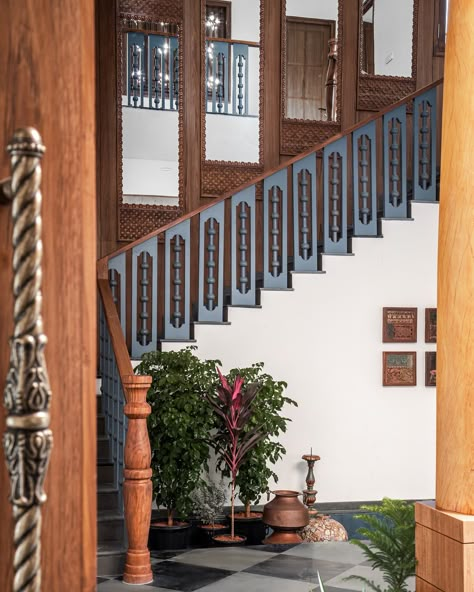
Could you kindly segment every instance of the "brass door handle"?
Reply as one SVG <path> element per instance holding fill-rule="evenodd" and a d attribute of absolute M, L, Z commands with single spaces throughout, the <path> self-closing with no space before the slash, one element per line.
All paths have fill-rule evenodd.
<path fill-rule="evenodd" d="M 7 412 L 5 433 L 3 439 L 4 451 L 11 484 L 10 499 L 13 507 L 14 529 L 14 570 L 13 591 L 28 590 L 32 592 L 41 592 L 41 506 L 46 500 L 43 485 L 52 447 L 52 436 L 49 411 L 51 394 L 44 355 L 44 350 L 47 340 L 43 332 L 41 283 L 42 275 L 41 206 L 41 159 L 45 150 L 39 133 L 34 128 L 24 128 L 16 131 L 7 149 L 11 157 L 12 177 L 2 183 L 3 195 L 12 202 L 13 231 L 13 272 L 14 328 L 10 344 L 10 362 L 4 394 L 4 405 Z"/>

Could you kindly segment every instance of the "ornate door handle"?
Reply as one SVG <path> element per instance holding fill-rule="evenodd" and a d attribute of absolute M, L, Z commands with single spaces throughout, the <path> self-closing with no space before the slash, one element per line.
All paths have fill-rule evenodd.
<path fill-rule="evenodd" d="M 12 177 L 2 183 L 2 194 L 12 200 L 13 232 L 13 275 L 14 321 L 13 335 L 10 341 L 10 363 L 4 394 L 4 404 L 7 411 L 6 430 L 3 439 L 6 461 L 11 483 L 10 501 L 13 507 L 14 531 L 14 572 L 13 591 L 41 592 L 41 506 L 46 500 L 43 485 L 52 446 L 52 436 L 49 411 L 51 394 L 44 355 L 44 350 L 47 340 L 43 332 L 41 282 L 42 276 L 41 205 L 42 196 L 40 191 L 41 171 L 40 162 L 45 150 L 39 133 L 34 128 L 24 128 L 16 131 L 7 149 L 11 157 Z"/>

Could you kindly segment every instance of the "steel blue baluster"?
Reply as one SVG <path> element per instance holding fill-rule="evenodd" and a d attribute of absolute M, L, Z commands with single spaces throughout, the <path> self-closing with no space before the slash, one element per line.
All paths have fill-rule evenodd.
<path fill-rule="evenodd" d="M 153 106 L 151 102 L 152 97 L 150 93 L 150 107 L 157 109 L 160 107 L 159 86 L 159 57 L 158 48 L 155 46 L 153 50 L 153 74 L 154 78 L 153 79 Z"/>
<path fill-rule="evenodd" d="M 436 124 L 437 110 L 437 103 L 436 87 L 419 96 L 414 99 L 413 120 L 413 199 L 421 201 L 436 201 L 436 140 L 437 128 Z"/>
<path fill-rule="evenodd" d="M 108 268 L 109 272 L 114 271 L 117 273 L 120 279 L 120 307 L 119 316 L 124 337 L 126 334 L 126 271 L 125 252 L 110 259 L 108 263 Z"/>
<path fill-rule="evenodd" d="M 376 123 L 374 121 L 353 132 L 352 137 L 353 171 L 354 213 L 354 236 L 377 236 L 377 198 L 376 175 Z M 370 152 L 370 158 L 367 157 Z"/>
<path fill-rule="evenodd" d="M 316 196 L 316 155 L 312 154 L 292 164 L 293 178 L 293 224 L 294 246 L 294 271 L 316 271 L 318 266 L 317 253 L 317 209 Z M 300 173 L 304 176 L 304 184 L 299 183 Z"/>
<path fill-rule="evenodd" d="M 118 274 L 116 270 L 112 269 L 109 274 L 109 284 L 111 289 L 112 297 L 114 303 L 117 307 L 118 301 L 117 289 L 118 287 Z"/>
<path fill-rule="evenodd" d="M 389 218 L 406 218 L 408 213 L 407 202 L 407 181 L 406 158 L 406 105 L 402 105 L 383 116 L 383 122 L 384 142 L 383 146 L 384 162 L 384 217 Z"/>
<path fill-rule="evenodd" d="M 132 338 L 131 349 L 132 357 L 139 358 L 145 353 L 156 350 L 158 340 L 157 331 L 158 312 L 157 291 L 158 265 L 158 248 L 157 237 L 153 237 L 132 248 L 132 331 Z M 151 283 L 151 306 L 148 307 L 147 288 Z M 149 335 L 147 318 L 151 313 L 151 336 Z M 142 293 L 139 293 L 138 287 L 139 275 L 141 275 L 140 284 Z M 138 316 L 141 320 L 141 326 L 138 326 Z M 141 260 L 142 256 L 146 257 L 146 263 Z"/>
<path fill-rule="evenodd" d="M 217 86 L 217 100 L 218 98 L 217 107 L 218 114 L 222 113 L 223 103 L 223 92 L 224 86 L 223 82 L 224 72 L 224 55 L 221 53 L 217 53 L 217 75 L 218 79 Z"/>
<path fill-rule="evenodd" d="M 190 338 L 190 255 L 190 220 L 188 219 L 167 230 L 165 234 L 165 339 L 171 339 L 186 340 Z M 181 238 L 184 242 L 184 292 L 182 287 L 181 270 L 183 268 Z M 172 265 L 174 273 L 173 282 L 173 292 L 171 296 L 171 250 L 173 254 L 173 261 Z M 171 312 L 171 299 L 173 303 L 173 312 Z M 180 306 L 184 299 L 184 308 Z"/>
<path fill-rule="evenodd" d="M 199 297 L 198 320 L 210 322 L 223 322 L 223 307 L 224 239 L 224 202 L 220 202 L 200 214 L 200 236 L 199 259 Z M 218 249 L 217 251 L 214 239 L 218 235 Z M 210 224 L 206 233 L 206 223 Z M 217 268 L 217 287 L 215 272 Z M 206 262 L 208 271 L 206 278 Z M 218 230 L 215 229 L 218 224 Z"/>
<path fill-rule="evenodd" d="M 287 241 L 288 231 L 287 190 L 287 169 L 283 169 L 264 179 L 264 288 L 288 288 L 288 281 Z M 269 220 L 270 215 L 272 223 L 270 229 Z M 278 196 L 278 188 L 281 192 L 281 197 Z M 270 245 L 270 233 L 272 239 Z M 270 250 L 272 255 L 270 261 Z"/>
<path fill-rule="evenodd" d="M 248 46 L 243 44 L 233 44 L 232 77 L 232 113 L 236 115 L 248 115 Z"/>
<path fill-rule="evenodd" d="M 323 150 L 324 226 L 323 244 L 324 254 L 347 254 L 348 250 L 347 235 L 347 138 L 343 137 L 327 146 Z M 331 184 L 331 193 L 328 189 Z"/>
<path fill-rule="evenodd" d="M 231 255 L 232 273 L 231 284 L 233 305 L 255 305 L 256 299 L 255 279 L 256 269 L 255 265 L 256 259 L 255 196 L 255 185 L 234 195 L 231 200 Z M 238 257 L 237 250 L 240 252 Z"/>

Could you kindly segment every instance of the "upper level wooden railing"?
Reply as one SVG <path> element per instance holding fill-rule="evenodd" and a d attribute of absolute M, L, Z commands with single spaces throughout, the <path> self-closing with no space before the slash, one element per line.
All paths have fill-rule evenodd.
<path fill-rule="evenodd" d="M 125 449 L 125 477 L 124 494 L 130 545 L 129 557 L 139 557 L 144 574 L 147 520 L 142 517 L 151 510 L 151 488 L 149 466 L 136 465 L 138 459 L 149 461 L 149 443 L 145 435 L 148 407 L 145 402 L 148 377 L 133 377 L 129 357 L 139 358 L 143 353 L 157 349 L 161 340 L 187 340 L 193 337 L 193 322 L 223 322 L 228 305 L 252 306 L 258 303 L 259 288 L 284 289 L 289 287 L 290 272 L 317 272 L 321 270 L 321 254 L 345 254 L 350 252 L 350 236 L 379 236 L 378 217 L 405 219 L 410 216 L 409 199 L 428 202 L 437 200 L 437 175 L 441 79 L 366 120 L 214 201 L 120 249 L 98 262 L 98 284 L 103 306 L 103 324 L 110 336 L 100 340 L 103 350 L 108 339 L 127 401 L 125 412 L 130 418 Z M 108 369 L 113 366 L 105 353 L 100 355 Z M 136 538 L 129 535 L 135 528 L 139 533 Z M 130 568 L 125 581 L 132 581 Z"/>

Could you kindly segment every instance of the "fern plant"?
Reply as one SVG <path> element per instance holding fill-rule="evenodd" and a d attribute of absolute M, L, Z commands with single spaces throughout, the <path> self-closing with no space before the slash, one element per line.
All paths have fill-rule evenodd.
<path fill-rule="evenodd" d="M 368 505 L 360 508 L 376 514 L 356 514 L 356 518 L 366 523 L 368 527 L 362 527 L 357 530 L 364 540 L 351 539 L 351 543 L 358 546 L 372 563 L 372 567 L 382 571 L 384 582 L 388 587 L 383 589 L 365 577 L 354 575 L 347 578 L 352 580 L 356 579 L 363 582 L 371 590 L 378 592 L 404 592 L 408 590 L 407 578 L 415 575 L 416 560 L 415 555 L 415 528 L 414 505 L 401 500 L 396 500 L 384 498 L 381 505 Z"/>

